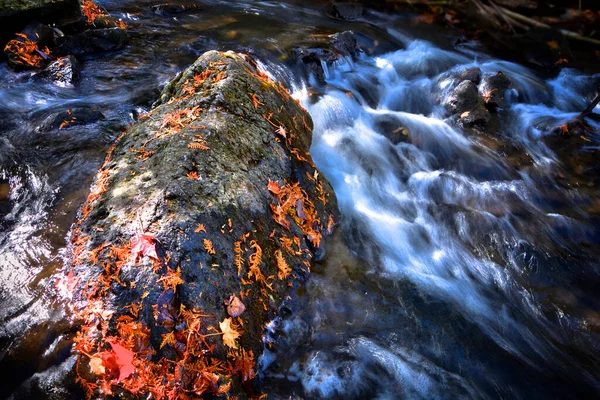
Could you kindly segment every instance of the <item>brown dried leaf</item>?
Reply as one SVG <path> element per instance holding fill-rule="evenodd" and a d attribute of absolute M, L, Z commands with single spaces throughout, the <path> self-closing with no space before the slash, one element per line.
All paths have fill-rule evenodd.
<path fill-rule="evenodd" d="M 241 315 L 245 310 L 246 308 L 242 301 L 237 297 L 237 296 L 233 295 L 227 300 L 226 299 L 227 310 L 228 314 L 232 317 L 237 317 Z"/>
<path fill-rule="evenodd" d="M 105 372 L 105 368 L 103 364 L 103 360 L 101 356 L 95 355 L 90 360 L 90 368 L 91 372 L 97 375 L 104 375 L 106 371 Z"/>

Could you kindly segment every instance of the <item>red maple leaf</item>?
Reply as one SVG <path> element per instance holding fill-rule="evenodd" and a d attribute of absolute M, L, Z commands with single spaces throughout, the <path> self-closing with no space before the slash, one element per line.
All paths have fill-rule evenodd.
<path fill-rule="evenodd" d="M 137 235 L 132 239 L 130 243 L 131 249 L 131 254 L 130 259 L 135 262 L 141 257 L 147 256 L 154 259 L 159 260 L 156 250 L 155 238 L 151 235 L 142 233 Z"/>
<path fill-rule="evenodd" d="M 71 269 L 67 275 L 60 278 L 56 280 L 55 286 L 58 292 L 68 297 L 70 297 L 75 289 L 80 279 L 74 275 L 73 269 Z"/>
<path fill-rule="evenodd" d="M 114 360 L 119 370 L 119 375 L 117 379 L 117 383 L 134 373 L 135 369 L 134 364 L 133 366 L 134 353 L 117 343 L 112 341 L 108 341 L 112 348 L 112 352 L 107 353 L 113 353 L 110 355 L 114 356 Z"/>

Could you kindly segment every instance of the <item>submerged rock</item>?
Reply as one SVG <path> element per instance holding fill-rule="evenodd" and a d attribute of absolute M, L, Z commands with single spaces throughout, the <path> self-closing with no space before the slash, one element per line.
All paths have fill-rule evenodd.
<path fill-rule="evenodd" d="M 323 253 L 321 237 L 330 233 L 337 218 L 336 198 L 328 182 L 318 173 L 309 154 L 312 124 L 310 117 L 283 87 L 268 79 L 248 57 L 230 52 L 225 53 L 207 52 L 166 86 L 153 111 L 144 117 L 122 137 L 110 153 L 81 212 L 81 218 L 71 236 L 73 267 L 77 281 L 75 313 L 83 322 L 76 349 L 98 358 L 91 364 L 85 355 L 79 369 L 86 379 L 97 379 L 104 389 L 110 391 L 115 373 L 102 368 L 102 356 L 112 353 L 115 342 L 124 348 L 123 354 L 133 353 L 133 375 L 130 371 L 118 386 L 132 391 L 141 386 L 140 394 L 148 393 L 164 383 L 174 394 L 184 390 L 200 396 L 207 395 L 252 395 L 252 379 L 256 374 L 255 360 L 263 350 L 263 328 L 283 309 L 291 313 L 297 308 L 296 295 L 307 278 L 313 257 Z M 238 295 L 245 309 L 238 317 L 229 317 L 224 301 Z"/>
<path fill-rule="evenodd" d="M 395 116 L 388 114 L 385 114 L 375 117 L 374 122 L 374 127 L 376 131 L 384 135 L 393 145 L 403 142 L 408 142 L 410 138 L 410 133 L 407 128 L 403 125 L 401 120 Z"/>
<path fill-rule="evenodd" d="M 449 112 L 456 114 L 461 121 L 467 124 L 479 124 L 488 122 L 490 118 L 490 114 L 487 110 L 483 101 L 479 96 L 476 85 L 471 80 L 465 80 L 458 85 L 449 95 L 444 101 L 444 105 Z"/>
<path fill-rule="evenodd" d="M 35 132 L 42 133 L 58 129 L 66 129 L 73 126 L 89 124 L 105 118 L 101 112 L 89 106 L 77 106 L 69 109 L 53 110 L 44 110 L 35 114 L 30 118 L 34 121 L 33 123 Z"/>
<path fill-rule="evenodd" d="M 97 53 L 117 50 L 122 48 L 125 44 L 128 38 L 126 29 L 116 27 L 112 28 L 92 29 L 73 35 L 56 38 L 57 46 L 56 50 L 59 55 L 77 55 Z"/>
<path fill-rule="evenodd" d="M 565 183 L 570 187 L 575 183 L 585 186 L 596 188 L 600 185 L 599 175 L 600 169 L 600 163 L 596 146 L 600 138 L 600 131 L 594 129 L 583 119 L 576 118 L 563 125 L 552 129 L 544 138 L 545 144 L 553 150 L 558 157 L 562 168 L 568 173 L 566 174 L 559 172 L 559 178 L 569 177 Z"/>
<path fill-rule="evenodd" d="M 327 14 L 331 17 L 336 19 L 347 20 L 355 20 L 361 17 L 364 11 L 362 4 L 347 2 L 333 2 L 328 5 L 327 10 Z"/>
<path fill-rule="evenodd" d="M 176 15 L 190 10 L 194 10 L 199 8 L 199 4 L 176 4 L 167 3 L 154 5 L 151 8 L 154 13 L 165 16 L 172 15 Z"/>

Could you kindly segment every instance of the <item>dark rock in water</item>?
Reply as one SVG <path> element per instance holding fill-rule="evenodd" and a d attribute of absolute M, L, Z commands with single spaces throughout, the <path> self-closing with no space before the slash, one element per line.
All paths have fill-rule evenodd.
<path fill-rule="evenodd" d="M 123 21 L 112 16 L 108 15 L 101 15 L 96 18 L 93 23 L 93 29 L 116 28 L 124 28 L 124 24 Z"/>
<path fill-rule="evenodd" d="M 179 14 L 190 10 L 194 10 L 199 8 L 199 4 L 172 4 L 167 3 L 163 4 L 153 5 L 151 8 L 153 12 L 157 14 L 166 16 Z"/>
<path fill-rule="evenodd" d="M 66 129 L 73 126 L 89 124 L 104 119 L 105 117 L 101 112 L 91 107 L 83 106 L 79 107 L 75 107 L 67 110 L 53 111 L 49 111 L 45 110 L 36 114 L 31 118 L 33 122 L 35 131 L 41 133 L 48 132 L 57 129 Z"/>
<path fill-rule="evenodd" d="M 59 86 L 72 86 L 78 83 L 81 79 L 80 64 L 74 56 L 66 56 L 58 59 L 49 64 L 42 72 L 36 75 L 36 77 L 42 78 L 50 81 Z"/>
<path fill-rule="evenodd" d="M 479 96 L 476 85 L 472 81 L 465 80 L 458 85 L 449 95 L 444 101 L 444 105 L 448 111 L 458 116 L 461 121 L 467 124 L 479 124 L 488 122 L 490 118 L 490 114 L 487 110 L 483 101 Z"/>
<path fill-rule="evenodd" d="M 40 49 L 46 47 L 50 47 L 50 48 L 54 46 L 54 32 L 53 28 L 49 26 L 36 21 L 33 21 L 26 26 L 23 30 L 22 33 L 26 35 L 28 39 L 32 40 L 37 44 Z"/>
<path fill-rule="evenodd" d="M 320 85 L 324 85 L 326 83 L 325 78 L 325 72 L 322 63 L 331 64 L 338 59 L 332 51 L 325 49 L 296 49 L 296 58 L 303 68 L 307 76 L 314 76 L 317 81 Z"/>
<path fill-rule="evenodd" d="M 335 52 L 343 56 L 350 57 L 354 60 L 356 59 L 358 49 L 357 48 L 357 42 L 352 31 L 343 31 L 345 32 L 338 33 L 331 35 L 330 48 Z"/>
<path fill-rule="evenodd" d="M 391 143 L 396 144 L 403 142 L 408 142 L 410 137 L 408 129 L 404 127 L 400 120 L 396 117 L 392 115 L 388 114 L 377 116 L 374 120 L 374 127 L 376 131 L 382 134 L 389 139 Z"/>
<path fill-rule="evenodd" d="M 498 72 L 497 74 L 485 77 L 479 86 L 479 93 L 484 100 L 487 107 L 492 110 L 499 108 L 506 108 L 505 98 L 506 92 L 511 84 L 511 80 L 501 72 Z"/>
<path fill-rule="evenodd" d="M 37 20 L 49 25 L 62 26 L 82 20 L 83 18 L 79 0 L 4 0 L 0 2 L 0 37 L 20 31 L 31 21 Z"/>
<path fill-rule="evenodd" d="M 163 377 L 169 373 L 168 388 L 216 395 L 219 388 L 230 395 L 246 397 L 256 370 L 255 361 L 263 349 L 262 335 L 266 325 L 283 309 L 288 315 L 299 307 L 297 294 L 307 278 L 311 262 L 324 251 L 320 238 L 329 234 L 337 217 L 337 203 L 331 187 L 315 168 L 310 155 L 312 120 L 283 87 L 267 78 L 247 56 L 213 51 L 206 53 L 165 87 L 155 107 L 124 135 L 109 154 L 71 236 L 73 268 L 79 279 L 75 303 L 80 304 L 75 314 L 83 319 L 92 317 L 95 323 L 82 326 L 77 348 L 86 351 L 110 351 L 109 339 L 136 353 L 136 370 L 144 368 Z M 236 294 L 247 309 L 236 320 L 229 316 L 223 301 Z M 110 386 L 112 376 L 86 374 L 91 379 L 98 379 Z M 224 362 L 243 368 L 233 373 L 215 363 Z M 232 323 L 242 335 L 237 339 L 228 333 Z M 197 370 L 203 365 L 214 365 L 210 372 Z M 130 340 L 131 328 L 137 331 L 135 340 Z M 85 375 L 89 367 L 83 364 L 79 371 Z M 238 350 L 229 348 L 239 342 Z M 118 329 L 124 323 L 128 329 Z"/>
<path fill-rule="evenodd" d="M 127 41 L 128 35 L 126 30 L 121 28 L 106 28 L 102 29 L 91 29 L 75 35 L 57 38 L 57 53 L 61 55 L 77 55 L 97 53 L 117 50 L 123 47 Z"/>
<path fill-rule="evenodd" d="M 15 161 L 15 157 L 17 153 L 17 151 L 13 144 L 12 144 L 8 138 L 0 136 L 0 166 L 4 167 L 5 166 Z"/>
<path fill-rule="evenodd" d="M 347 21 L 355 20 L 361 17 L 363 13 L 363 7 L 361 4 L 346 2 L 339 3 L 333 2 L 328 5 L 327 14 L 331 17 L 336 19 L 349 20 Z"/>
<path fill-rule="evenodd" d="M 325 85 L 325 73 L 323 65 L 331 66 L 342 57 L 348 57 L 355 60 L 359 50 L 357 46 L 357 42 L 352 31 L 346 31 L 329 36 L 332 39 L 322 48 L 301 48 L 295 50 L 295 57 L 304 69 L 307 76 L 314 76 L 319 84 Z"/>

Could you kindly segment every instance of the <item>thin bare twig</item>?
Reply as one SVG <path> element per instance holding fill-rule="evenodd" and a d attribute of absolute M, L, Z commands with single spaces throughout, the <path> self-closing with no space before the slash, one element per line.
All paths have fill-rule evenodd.
<path fill-rule="evenodd" d="M 588 106 L 584 111 L 582 111 L 576 119 L 580 120 L 581 121 L 591 113 L 594 109 L 600 102 L 600 92 L 597 92 L 596 96 L 594 99 Z"/>
<path fill-rule="evenodd" d="M 553 29 L 551 26 L 514 12 L 502 7 L 499 7 L 502 12 L 509 17 L 513 19 L 530 25 L 535 27 L 547 29 Z M 574 32 L 562 29 L 560 29 L 561 34 L 569 39 L 586 42 L 600 47 L 600 40 L 580 35 Z"/>
<path fill-rule="evenodd" d="M 494 9 L 498 15 L 500 15 L 505 22 L 506 22 L 513 34 L 516 34 L 516 32 L 513 26 L 510 21 L 507 17 L 492 0 L 489 0 L 489 2 Z"/>

